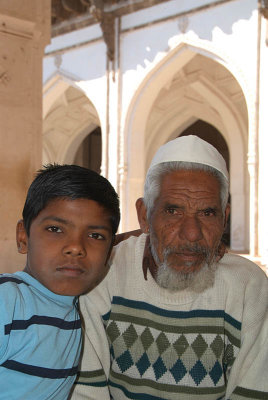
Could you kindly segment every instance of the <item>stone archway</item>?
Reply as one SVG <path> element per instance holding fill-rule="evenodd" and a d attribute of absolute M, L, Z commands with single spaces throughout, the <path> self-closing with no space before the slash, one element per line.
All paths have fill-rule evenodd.
<path fill-rule="evenodd" d="M 85 139 L 93 132 L 100 128 L 100 121 L 96 109 L 93 104 L 80 89 L 69 85 L 65 82 L 59 81 L 59 86 L 54 89 L 54 97 L 50 94 L 45 107 L 46 113 L 43 123 L 43 163 L 51 162 L 66 163 L 74 163 L 77 152 Z M 81 162 L 81 154 L 80 159 Z"/>

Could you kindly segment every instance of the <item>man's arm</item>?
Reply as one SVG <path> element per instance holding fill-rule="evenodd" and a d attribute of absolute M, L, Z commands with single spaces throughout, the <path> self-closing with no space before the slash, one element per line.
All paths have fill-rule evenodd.
<path fill-rule="evenodd" d="M 232 374 L 233 372 L 238 375 L 236 378 L 236 383 L 234 388 L 227 398 L 231 400 L 240 400 L 245 399 L 255 400 L 259 399 L 268 400 L 268 358 L 267 354 L 268 344 L 268 339 L 267 321 L 266 324 L 259 324 L 248 331 L 237 358 L 232 368 L 228 386 L 227 389 L 227 393 L 229 393 L 228 388 L 233 383 Z"/>
<path fill-rule="evenodd" d="M 109 303 L 105 304 L 105 301 L 102 295 L 108 292 L 104 286 L 101 284 L 89 294 L 80 297 L 80 308 L 84 321 L 84 343 L 81 364 L 81 368 L 70 399 L 75 400 L 110 400 L 110 396 L 107 381 L 109 375 L 110 361 L 110 353 L 106 333 L 101 315 L 105 313 L 109 307 Z"/>
<path fill-rule="evenodd" d="M 245 292 L 244 303 L 244 315 L 242 325 L 241 346 L 237 357 L 231 369 L 226 392 L 226 399 L 231 400 L 247 400 L 268 399 L 268 312 L 267 314 L 268 300 L 267 295 L 268 289 L 267 280 L 264 274 L 261 279 L 257 279 L 249 285 L 249 290 Z"/>
<path fill-rule="evenodd" d="M 110 400 L 110 395 L 107 381 L 109 376 L 110 368 L 110 350 L 104 325 L 105 317 L 109 312 L 111 308 L 111 287 L 114 287 L 112 270 L 117 267 L 114 264 L 106 277 L 93 291 L 86 295 L 80 297 L 80 309 L 84 323 L 84 343 L 80 371 L 72 392 L 70 400 Z M 135 230 L 115 236 L 116 244 L 130 236 L 138 236 L 142 233 L 141 230 Z"/>
<path fill-rule="evenodd" d="M 140 236 L 142 233 L 141 229 L 136 229 L 138 230 L 134 230 L 115 235 L 115 239 L 113 245 L 116 245 L 122 241 L 127 239 L 131 236 Z"/>

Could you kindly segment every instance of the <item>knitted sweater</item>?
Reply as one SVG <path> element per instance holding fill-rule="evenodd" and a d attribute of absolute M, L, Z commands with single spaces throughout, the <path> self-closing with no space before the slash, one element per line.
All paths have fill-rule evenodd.
<path fill-rule="evenodd" d="M 53 293 L 26 272 L 19 272 L 12 274 L 0 274 L 0 396 L 0 400 L 66 400 L 75 380 L 81 349 L 81 323 L 77 307 L 78 299 L 71 296 L 63 296 Z"/>
<path fill-rule="evenodd" d="M 268 399 L 268 378 L 267 373 L 268 359 L 267 278 L 259 267 L 246 259 L 232 254 L 226 254 L 218 264 L 214 286 L 201 293 L 186 291 L 172 293 L 158 286 L 149 273 L 147 282 L 144 278 L 142 268 L 142 261 L 145 239 L 143 235 L 138 238 L 132 237 L 118 245 L 115 250 L 111 270 L 103 282 L 91 293 L 80 298 L 81 310 L 85 320 L 85 346 L 80 377 L 71 399 L 120 400 L 132 399 L 139 400 L 201 400 L 228 399 L 232 400 L 253 399 Z"/>

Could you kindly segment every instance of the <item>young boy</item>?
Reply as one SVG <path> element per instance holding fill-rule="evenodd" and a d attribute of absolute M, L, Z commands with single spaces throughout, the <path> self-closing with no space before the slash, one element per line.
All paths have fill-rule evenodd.
<path fill-rule="evenodd" d="M 0 314 L 1 322 L 0 345 L 0 379 L 1 385 L 0 400 L 20 399 L 31 400 L 66 400 L 76 376 L 81 347 L 81 323 L 78 311 L 78 296 L 91 290 L 104 278 L 108 271 L 108 260 L 116 231 L 120 220 L 119 202 L 118 197 L 110 183 L 103 177 L 88 169 L 73 165 L 49 165 L 39 172 L 29 189 L 23 211 L 23 219 L 17 223 L 17 244 L 19 253 L 28 254 L 24 271 L 0 275 Z"/>

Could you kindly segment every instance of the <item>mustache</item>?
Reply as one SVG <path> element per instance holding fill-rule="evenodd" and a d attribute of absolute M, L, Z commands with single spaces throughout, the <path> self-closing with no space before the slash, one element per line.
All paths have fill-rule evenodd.
<path fill-rule="evenodd" d="M 203 255 L 207 258 L 208 257 L 209 258 L 211 254 L 211 250 L 208 248 L 204 246 L 199 245 L 198 243 L 193 243 L 195 244 L 187 244 L 179 246 L 169 246 L 165 248 L 163 253 L 164 257 L 167 257 L 172 254 L 185 253 L 185 252 L 190 253 L 201 255 Z"/>

